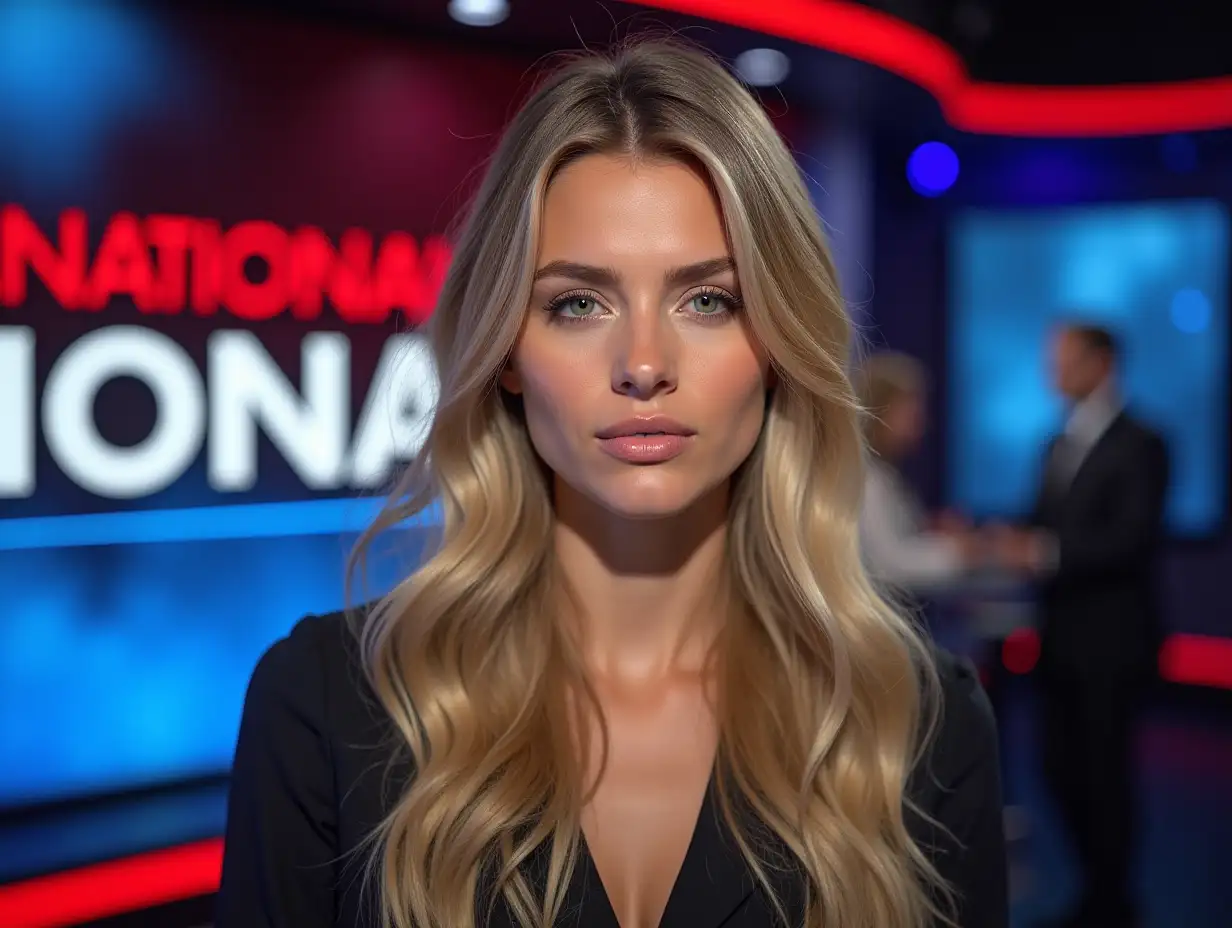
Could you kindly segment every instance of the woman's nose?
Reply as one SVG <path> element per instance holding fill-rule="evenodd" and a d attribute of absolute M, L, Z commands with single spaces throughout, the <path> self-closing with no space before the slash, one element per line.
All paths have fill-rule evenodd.
<path fill-rule="evenodd" d="M 677 384 L 677 355 L 676 336 L 670 324 L 657 308 L 652 311 L 634 310 L 622 320 L 622 328 L 612 370 L 612 387 L 615 392 L 643 400 L 674 391 Z"/>

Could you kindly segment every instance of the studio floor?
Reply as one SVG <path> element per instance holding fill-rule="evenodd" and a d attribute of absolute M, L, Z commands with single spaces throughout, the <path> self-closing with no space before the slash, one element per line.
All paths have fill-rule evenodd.
<path fill-rule="evenodd" d="M 1138 794 L 1141 822 L 1136 878 L 1142 928 L 1227 928 L 1232 925 L 1232 709 L 1225 698 L 1205 698 L 1202 693 L 1165 693 L 1143 722 L 1137 742 Z M 1007 800 L 1018 808 L 1007 818 L 1010 833 L 1018 832 L 1010 850 L 1014 928 L 1032 928 L 1066 912 L 1081 890 L 1080 875 L 1065 834 L 1058 821 L 1039 774 L 1033 692 L 1028 679 L 1011 680 L 1002 720 Z"/>

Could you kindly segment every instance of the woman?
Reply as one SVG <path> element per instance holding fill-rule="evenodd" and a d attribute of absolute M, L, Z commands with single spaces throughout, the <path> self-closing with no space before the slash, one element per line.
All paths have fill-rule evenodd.
<path fill-rule="evenodd" d="M 474 925 L 920 927 L 946 915 L 967 928 L 1006 924 L 994 728 L 976 681 L 951 662 L 936 659 L 908 623 L 876 597 L 860 568 L 856 518 L 863 472 L 858 408 L 844 372 L 850 331 L 815 214 L 791 157 L 753 97 L 705 55 L 654 42 L 572 62 L 527 101 L 500 144 L 462 235 L 430 329 L 440 375 L 440 401 L 427 446 L 376 532 L 439 500 L 444 524 L 432 556 L 365 617 L 356 642 L 341 616 L 307 619 L 263 658 L 252 679 L 237 751 L 217 926 L 463 928 Z"/>
<path fill-rule="evenodd" d="M 867 567 L 875 578 L 902 593 L 927 595 L 953 588 L 977 561 L 979 553 L 976 535 L 956 517 L 946 514 L 930 526 L 922 505 L 901 477 L 899 468 L 903 460 L 917 449 L 924 435 L 926 375 L 923 366 L 914 358 L 895 352 L 882 352 L 869 357 L 858 372 L 858 392 L 866 412 L 866 436 L 871 456 L 866 476 L 861 528 Z"/>

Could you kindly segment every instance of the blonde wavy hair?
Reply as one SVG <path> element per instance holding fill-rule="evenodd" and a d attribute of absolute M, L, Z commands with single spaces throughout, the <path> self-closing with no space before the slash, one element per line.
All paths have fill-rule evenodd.
<path fill-rule="evenodd" d="M 905 825 L 906 784 L 936 711 L 937 673 L 919 632 L 875 594 L 861 566 L 856 523 L 865 466 L 859 407 L 846 371 L 852 333 L 816 214 L 792 157 L 753 95 L 708 55 L 675 43 L 642 40 L 608 55 L 577 56 L 545 82 L 516 115 L 497 149 L 460 236 L 428 333 L 440 375 L 439 403 L 426 445 L 359 549 L 387 528 L 437 503 L 443 516 L 440 534 L 424 564 L 368 614 L 360 636 L 368 680 L 409 752 L 415 774 L 373 837 L 371 862 L 380 888 L 383 924 L 400 928 L 471 928 L 481 887 L 490 884 L 524 926 L 549 925 L 559 915 L 580 849 L 580 814 L 588 799 L 571 708 L 580 696 L 598 709 L 578 656 L 559 621 L 562 585 L 554 560 L 552 487 L 515 406 L 498 385 L 528 306 L 545 192 L 562 165 L 591 153 L 690 159 L 705 167 L 719 195 L 752 327 L 778 374 L 759 443 L 734 480 L 727 545 L 732 607 L 719 665 L 717 792 L 723 817 L 762 888 L 775 898 L 767 872 L 781 868 L 783 846 L 808 888 L 807 925 L 813 928 L 914 928 L 927 924 L 947 897 L 938 875 Z M 550 847 L 549 872 L 532 880 L 524 870 L 531 853 Z M 766 826 L 754 835 L 740 807 Z M 773 851 L 763 830 L 782 843 Z"/>

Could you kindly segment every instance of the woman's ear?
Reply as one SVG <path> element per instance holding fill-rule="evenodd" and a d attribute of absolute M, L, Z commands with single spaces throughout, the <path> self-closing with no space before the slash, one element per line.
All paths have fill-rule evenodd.
<path fill-rule="evenodd" d="M 506 365 L 499 378 L 499 385 L 507 392 L 514 395 L 520 395 L 522 391 L 522 384 L 520 375 L 516 370 L 511 359 Z"/>
<path fill-rule="evenodd" d="M 772 364 L 768 369 L 765 378 L 764 404 L 766 413 L 768 414 L 772 406 L 776 394 L 779 381 L 779 376 L 775 367 Z"/>

